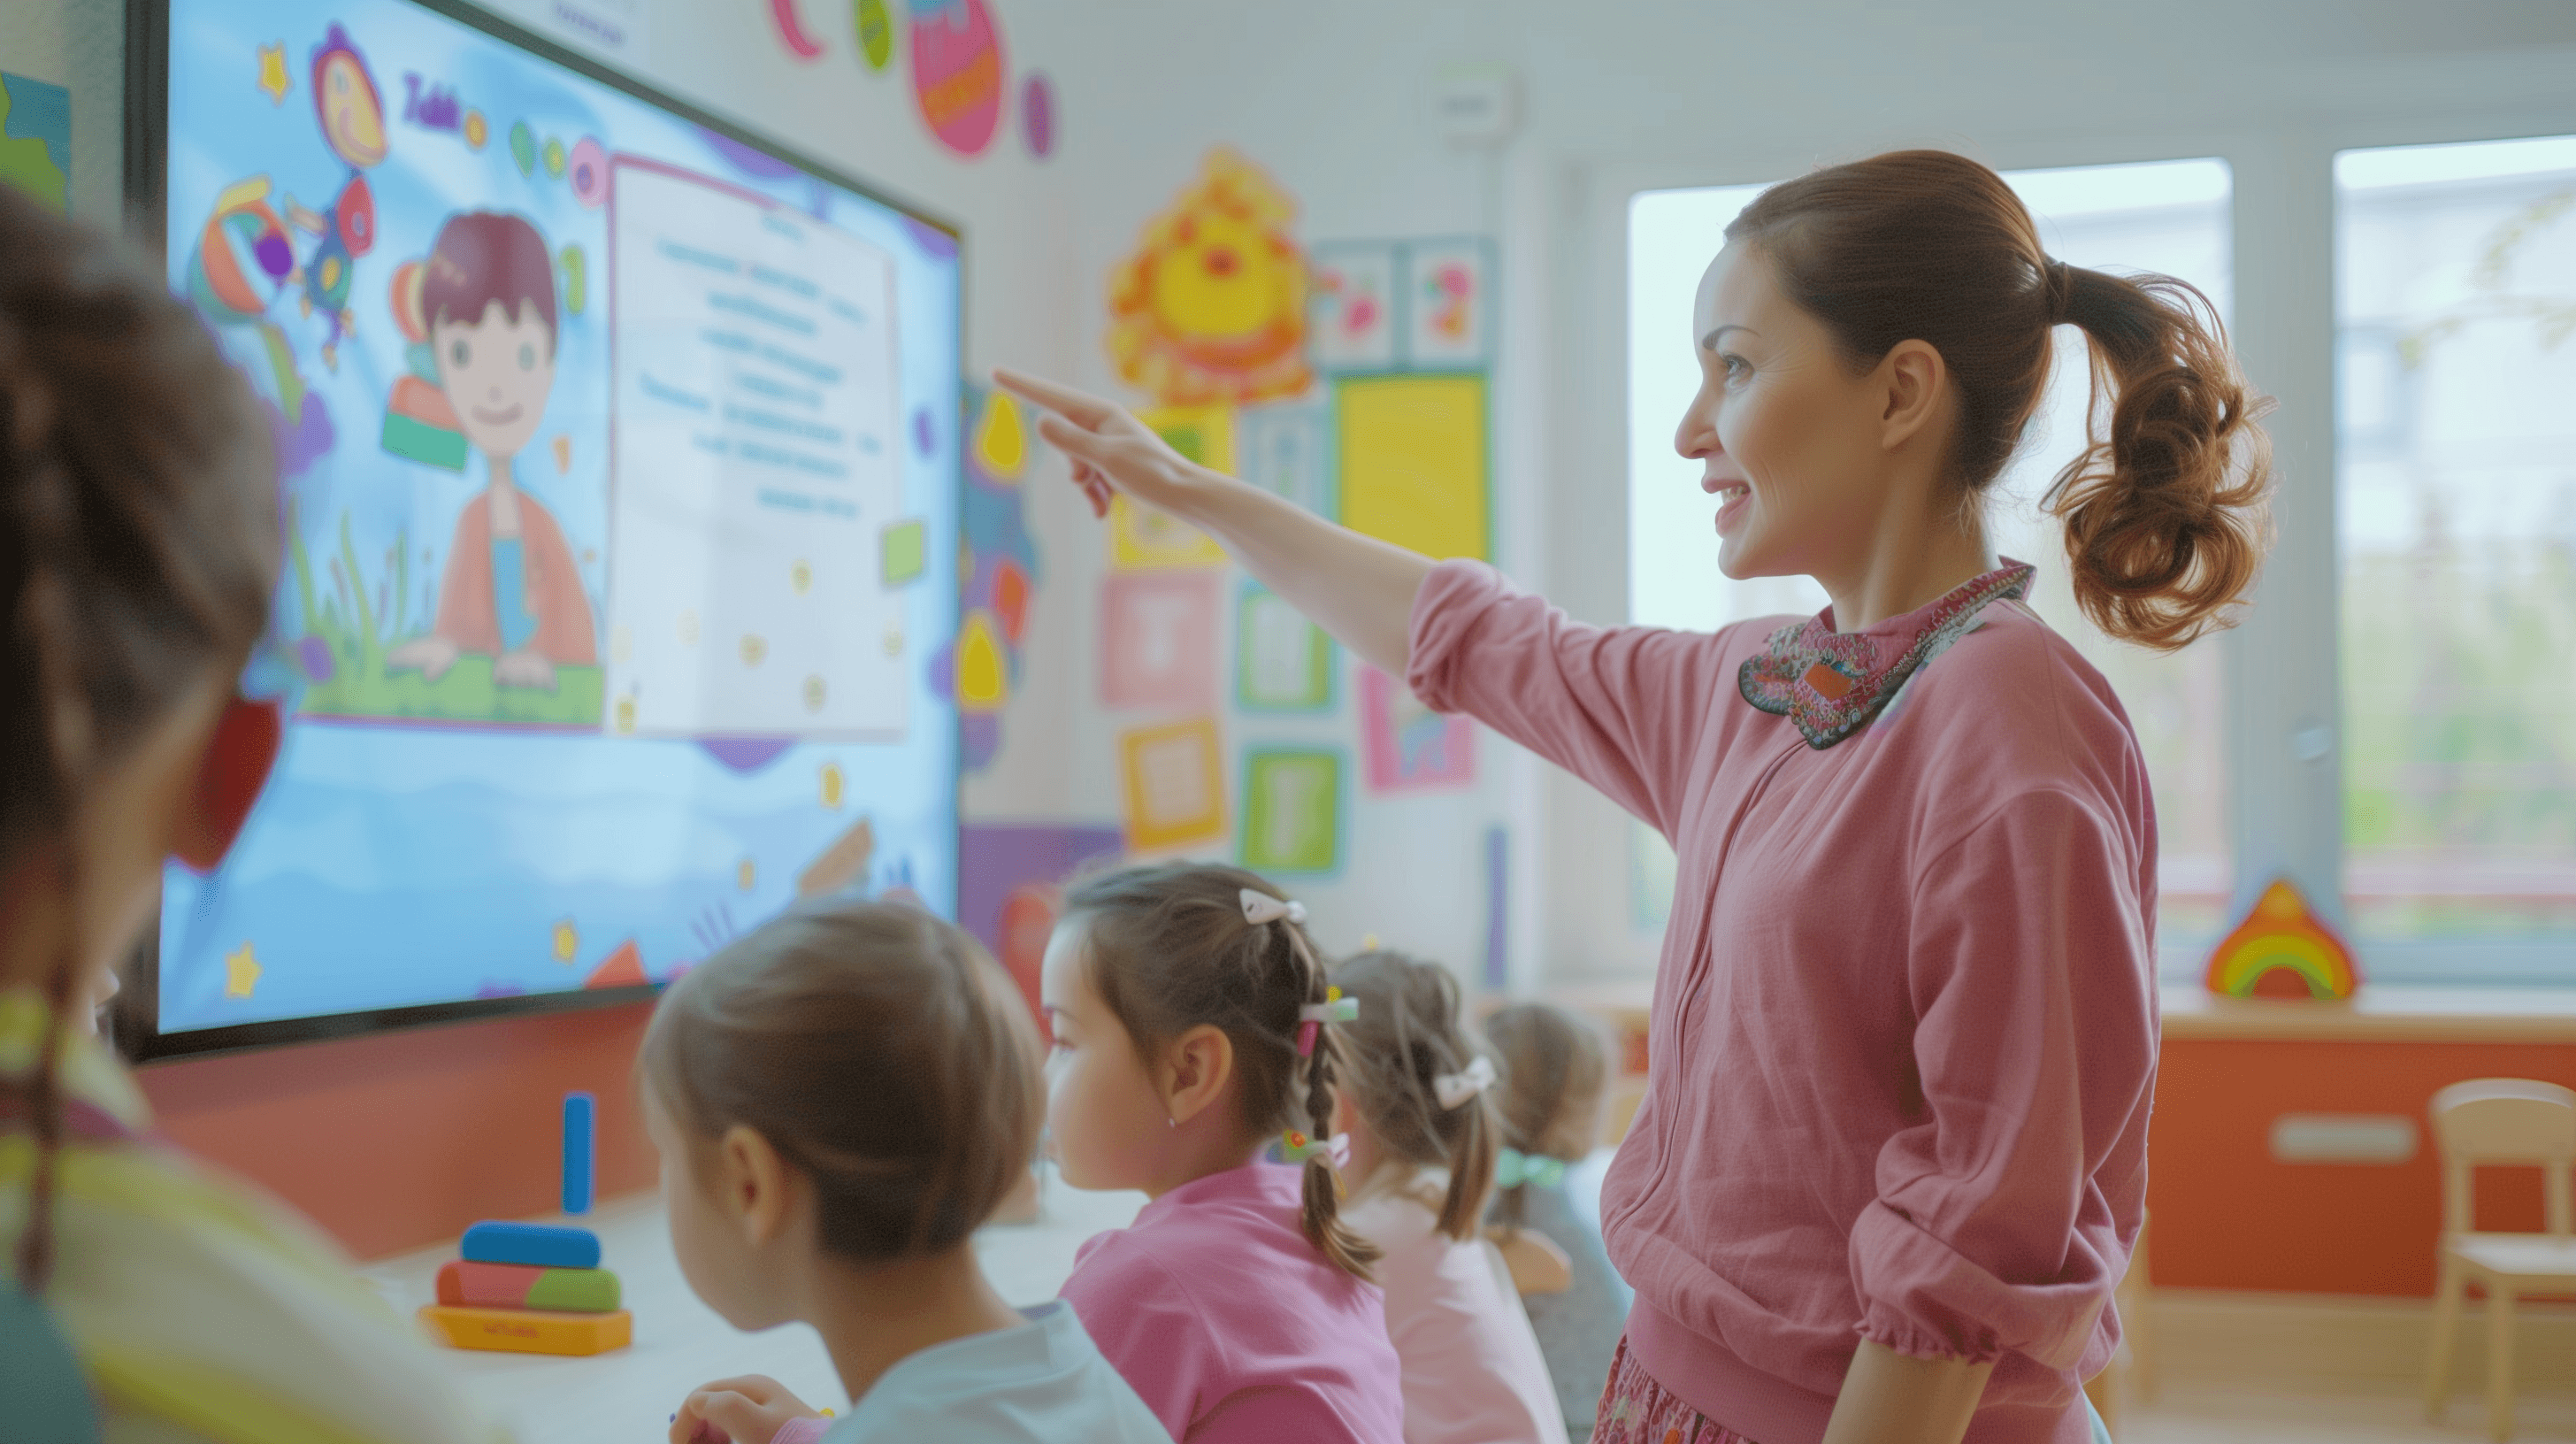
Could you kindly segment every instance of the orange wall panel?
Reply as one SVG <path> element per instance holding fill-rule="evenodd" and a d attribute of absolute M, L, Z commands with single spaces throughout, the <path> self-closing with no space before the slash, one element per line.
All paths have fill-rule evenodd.
<path fill-rule="evenodd" d="M 606 1197 L 651 1186 L 658 1165 L 642 1129 L 631 1068 L 651 1007 L 637 1005 L 396 1032 L 378 1036 L 155 1064 L 139 1073 L 163 1132 L 190 1152 L 261 1185 L 315 1219 L 361 1259 L 409 1250 L 452 1238 L 476 1219 L 551 1212 L 559 1200 L 561 1099 L 570 1090 L 597 1095 L 597 1194 Z"/>
<path fill-rule="evenodd" d="M 2149 1149 L 2154 1282 L 2165 1286 L 2429 1297 L 2434 1283 L 2433 1253 L 2440 1217 L 2438 1162 L 2425 1110 L 2434 1091 L 2462 1078 L 2512 1075 L 2576 1086 L 2576 1045 L 2303 1041 L 2170 1040 L 2164 1045 Z M 2269 1153 L 2270 1130 L 2279 1114 L 2319 1113 L 2405 1114 L 2425 1130 L 2417 1156 L 2403 1165 L 2277 1163 Z M 2480 1227 L 2533 1230 L 2540 1226 L 2539 1182 L 2534 1170 L 2491 1170 L 2479 1179 Z"/>

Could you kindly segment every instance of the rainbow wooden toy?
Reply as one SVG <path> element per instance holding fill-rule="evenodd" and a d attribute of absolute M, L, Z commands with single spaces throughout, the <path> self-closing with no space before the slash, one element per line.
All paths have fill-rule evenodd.
<path fill-rule="evenodd" d="M 614 1312 L 621 1307 L 621 1286 L 615 1273 L 600 1269 L 547 1268 L 457 1260 L 443 1264 L 436 1278 L 437 1303 L 449 1306 L 597 1313 Z"/>
<path fill-rule="evenodd" d="M 418 1315 L 442 1340 L 455 1348 L 586 1357 L 629 1346 L 632 1340 L 632 1315 L 626 1310 L 604 1313 L 564 1313 L 427 1304 Z"/>
<path fill-rule="evenodd" d="M 2264 890 L 2242 923 L 2218 944 L 2209 961 L 2205 984 L 2212 993 L 2238 998 L 2349 999 L 2361 981 L 2355 957 L 2342 938 L 2314 913 L 2295 885 L 2285 878 L 2276 878 Z"/>
<path fill-rule="evenodd" d="M 461 1252 L 465 1260 L 483 1263 L 512 1264 L 544 1268 L 597 1269 L 602 1258 L 598 1236 L 587 1229 L 486 1220 L 470 1226 L 462 1237 Z"/>

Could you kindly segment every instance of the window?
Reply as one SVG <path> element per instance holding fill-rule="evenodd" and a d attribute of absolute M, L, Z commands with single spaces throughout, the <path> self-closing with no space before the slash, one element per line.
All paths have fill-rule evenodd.
<path fill-rule="evenodd" d="M 2057 527 L 2038 507 L 2050 480 L 2083 446 L 2087 377 L 2079 333 L 2063 329 L 2048 396 L 1988 508 L 1989 532 L 1996 549 L 2040 568 L 2033 606 L 2106 674 L 2132 717 L 2154 786 L 2162 840 L 2159 942 L 2173 971 L 2193 967 L 2224 925 L 2230 887 L 2219 652 L 2210 642 L 2167 656 L 2113 642 L 2092 629 L 2073 606 Z M 1700 383 L 1689 323 L 1697 282 L 1731 221 L 1761 186 L 1642 193 L 1632 201 L 1630 237 L 1630 590 L 1633 621 L 1705 629 L 1764 613 L 1813 613 L 1825 604 L 1820 590 L 1804 577 L 1731 582 L 1716 570 L 1711 503 L 1698 489 L 1698 468 L 1671 449 L 1676 422 Z M 2195 160 L 2006 173 L 2036 217 L 2051 255 L 2085 267 L 2162 272 L 2195 283 L 2226 315 L 2231 296 L 2230 172 L 2222 160 Z"/>
<path fill-rule="evenodd" d="M 2340 531 L 2346 893 L 2356 934 L 2386 978 L 2419 971 L 2561 981 L 2576 949 L 2576 137 L 2349 151 L 2336 157 L 2338 526 Z"/>

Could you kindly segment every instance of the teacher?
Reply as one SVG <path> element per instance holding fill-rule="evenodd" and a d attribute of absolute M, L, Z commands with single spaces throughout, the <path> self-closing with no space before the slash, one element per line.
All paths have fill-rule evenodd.
<path fill-rule="evenodd" d="M 2035 569 L 1989 553 L 1981 508 L 2044 393 L 2055 326 L 2079 327 L 2091 346 L 2096 418 L 2108 423 L 2051 489 L 2077 602 L 2112 637 L 2169 650 L 2225 624 L 2260 562 L 2270 465 L 2257 409 L 2205 297 L 2170 278 L 2117 276 L 2051 261 L 2016 194 L 1982 164 L 1919 150 L 1822 170 L 1765 191 L 1731 226 L 1697 293 L 1692 331 L 1704 380 L 1675 438 L 1717 503 L 1718 566 L 1730 577 L 1807 574 L 1832 600 L 1817 618 L 1741 621 L 1712 635 L 1579 625 L 1477 562 L 1432 563 L 1185 460 L 1116 406 L 1018 373 L 996 379 L 1033 403 L 1097 509 L 1114 489 L 1206 529 L 1260 580 L 1436 708 L 1466 712 L 1585 779 L 1672 840 L 1680 877 L 1654 991 L 1647 1095 L 1603 1187 L 1605 1242 L 1637 1297 L 1598 1412 L 1605 1444 L 2081 1444 L 2095 1434 L 2079 1385 L 2108 1362 L 2120 1334 L 2111 1300 L 2141 1223 L 2158 1031 L 2153 956 L 2157 847 L 2149 780 L 2126 714 L 2100 674 L 2022 603 Z"/>

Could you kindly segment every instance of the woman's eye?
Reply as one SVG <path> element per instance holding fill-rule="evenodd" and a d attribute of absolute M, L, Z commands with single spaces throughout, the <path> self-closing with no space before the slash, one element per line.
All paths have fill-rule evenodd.
<path fill-rule="evenodd" d="M 519 363 L 522 370 L 533 370 L 536 359 L 532 343 L 523 343 L 519 350 Z"/>
<path fill-rule="evenodd" d="M 1740 381 L 1749 377 L 1753 369 L 1750 363 L 1741 356 L 1729 353 L 1721 355 L 1720 360 L 1724 376 L 1731 382 Z"/>
<path fill-rule="evenodd" d="M 461 368 L 468 364 L 470 357 L 470 348 L 468 343 L 458 339 L 451 344 L 451 364 Z"/>

